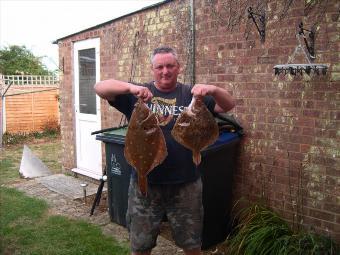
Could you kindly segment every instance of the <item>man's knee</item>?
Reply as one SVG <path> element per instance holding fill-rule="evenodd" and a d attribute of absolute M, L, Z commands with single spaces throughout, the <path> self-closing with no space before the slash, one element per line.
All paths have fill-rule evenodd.
<path fill-rule="evenodd" d="M 200 255 L 201 253 L 201 249 L 199 248 L 194 248 L 196 249 L 184 250 L 185 255 Z"/>
<path fill-rule="evenodd" d="M 147 251 L 139 252 L 132 252 L 131 255 L 150 255 L 151 254 L 151 250 Z"/>

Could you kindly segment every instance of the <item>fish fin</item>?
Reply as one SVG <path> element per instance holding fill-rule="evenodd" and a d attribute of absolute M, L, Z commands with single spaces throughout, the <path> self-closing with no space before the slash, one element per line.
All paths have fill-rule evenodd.
<path fill-rule="evenodd" d="M 191 107 L 190 109 L 188 109 L 186 113 L 190 116 L 192 117 L 196 116 L 196 115 L 192 109 Z"/>
<path fill-rule="evenodd" d="M 188 107 L 189 108 L 190 108 L 194 105 L 196 101 L 196 97 L 194 96 L 193 96 L 191 101 Z"/>
<path fill-rule="evenodd" d="M 141 121 L 140 125 L 143 126 L 144 124 L 145 123 L 151 119 L 152 118 L 156 118 L 154 113 L 153 113 L 150 111 L 149 115 L 143 120 Z M 157 122 L 157 119 L 156 120 Z"/>
<path fill-rule="evenodd" d="M 149 128 L 151 129 L 146 129 L 145 131 L 146 135 L 150 135 L 156 132 L 158 130 L 155 128 Z"/>
<path fill-rule="evenodd" d="M 186 113 L 190 116 L 194 116 L 196 115 L 194 111 L 194 106 L 196 102 L 197 98 L 196 96 L 193 96 L 191 101 L 188 107 L 187 106 L 187 110 Z"/>
<path fill-rule="evenodd" d="M 198 152 L 193 152 L 193 161 L 197 167 L 201 162 L 201 154 L 198 150 Z"/>
<path fill-rule="evenodd" d="M 164 126 L 168 124 L 173 118 L 174 115 L 172 114 L 170 114 L 166 117 L 162 115 L 163 116 L 158 115 L 160 116 L 156 116 L 158 121 L 158 125 L 160 126 Z"/>
<path fill-rule="evenodd" d="M 190 122 L 182 122 L 184 123 L 179 123 L 178 125 L 183 127 L 187 127 L 190 126 Z"/>
<path fill-rule="evenodd" d="M 140 174 L 138 176 L 138 186 L 142 194 L 142 195 L 146 196 L 147 194 L 147 177 Z"/>

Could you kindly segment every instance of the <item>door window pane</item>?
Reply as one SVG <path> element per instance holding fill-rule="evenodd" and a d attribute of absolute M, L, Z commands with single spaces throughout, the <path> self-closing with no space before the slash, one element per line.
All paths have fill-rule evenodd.
<path fill-rule="evenodd" d="M 91 114 L 96 114 L 96 95 L 93 88 L 96 81 L 96 67 L 95 48 L 90 48 L 92 49 L 79 50 L 78 54 L 79 68 L 79 104 L 80 113 Z"/>

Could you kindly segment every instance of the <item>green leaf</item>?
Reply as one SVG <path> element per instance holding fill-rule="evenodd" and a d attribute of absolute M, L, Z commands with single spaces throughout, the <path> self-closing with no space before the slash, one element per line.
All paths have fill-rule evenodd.
<path fill-rule="evenodd" d="M 41 57 L 36 56 L 28 49 L 25 46 L 11 45 L 0 49 L 0 73 L 7 75 L 27 74 L 32 75 L 48 75 L 49 71 L 45 65 L 41 62 Z"/>

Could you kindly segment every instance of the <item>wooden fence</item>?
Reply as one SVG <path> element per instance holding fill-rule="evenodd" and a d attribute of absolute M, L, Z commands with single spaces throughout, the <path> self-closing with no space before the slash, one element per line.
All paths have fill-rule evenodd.
<path fill-rule="evenodd" d="M 37 131 L 43 131 L 44 129 L 53 127 L 59 124 L 59 82 L 56 76 L 15 75 L 0 75 L 1 95 L 1 102 L 0 106 L 1 110 L 2 129 L 2 133 L 6 132 L 13 133 L 27 133 Z"/>

